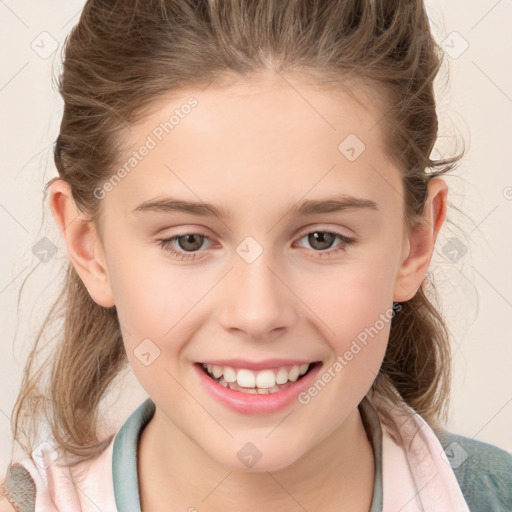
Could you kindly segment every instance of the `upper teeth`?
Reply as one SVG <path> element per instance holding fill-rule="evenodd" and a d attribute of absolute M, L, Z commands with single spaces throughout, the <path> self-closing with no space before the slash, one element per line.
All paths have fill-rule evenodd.
<path fill-rule="evenodd" d="M 223 367 L 209 364 L 203 365 L 211 375 L 218 379 L 222 376 L 227 383 L 231 383 L 236 381 L 239 386 L 251 388 L 272 388 L 277 384 L 284 384 L 290 381 L 294 382 L 302 375 L 306 373 L 309 367 L 308 363 L 301 365 L 295 365 L 291 367 L 282 367 L 276 370 L 271 369 L 267 369 L 256 372 L 248 369 L 237 369 L 227 366 Z"/>

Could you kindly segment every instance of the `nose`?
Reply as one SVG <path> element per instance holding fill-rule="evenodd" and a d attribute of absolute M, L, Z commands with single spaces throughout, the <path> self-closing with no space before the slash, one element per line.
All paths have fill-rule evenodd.
<path fill-rule="evenodd" d="M 275 336 L 283 333 L 293 327 L 298 317 L 295 305 L 298 301 L 286 282 L 286 278 L 268 256 L 270 252 L 264 251 L 255 261 L 248 263 L 235 254 L 233 270 L 228 274 L 221 303 L 219 320 L 223 328 L 236 334 L 260 340 Z"/>

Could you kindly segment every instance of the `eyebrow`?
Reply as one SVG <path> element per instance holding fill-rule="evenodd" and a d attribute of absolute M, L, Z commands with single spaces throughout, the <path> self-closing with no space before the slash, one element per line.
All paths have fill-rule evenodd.
<path fill-rule="evenodd" d="M 378 210 L 377 204 L 372 200 L 343 195 L 339 195 L 322 199 L 309 200 L 289 205 L 289 211 L 292 216 L 301 216 L 330 213 L 354 209 L 365 209 Z M 231 217 L 229 209 L 219 207 L 209 203 L 185 201 L 168 197 L 164 198 L 145 201 L 136 207 L 132 212 L 155 212 L 172 213 L 181 212 L 199 216 L 215 216 L 221 219 L 227 219 Z"/>

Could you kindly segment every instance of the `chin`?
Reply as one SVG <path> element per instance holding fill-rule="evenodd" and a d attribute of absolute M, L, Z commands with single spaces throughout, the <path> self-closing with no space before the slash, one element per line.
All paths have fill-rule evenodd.
<path fill-rule="evenodd" d="M 290 454 L 290 446 L 286 447 L 286 451 L 280 451 L 267 444 L 265 448 L 258 448 L 258 443 L 247 442 L 240 448 L 236 448 L 235 457 L 226 457 L 227 451 L 231 452 L 231 449 L 226 449 L 219 458 L 214 454 L 210 454 L 218 463 L 232 471 L 240 472 L 253 473 L 274 472 L 283 470 L 293 465 L 302 454 Z"/>

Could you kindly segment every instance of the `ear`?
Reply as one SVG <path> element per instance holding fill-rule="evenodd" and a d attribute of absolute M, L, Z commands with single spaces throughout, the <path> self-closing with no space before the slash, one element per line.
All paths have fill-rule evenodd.
<path fill-rule="evenodd" d="M 115 304 L 107 273 L 102 243 L 93 222 L 87 219 L 77 207 L 68 183 L 61 179 L 57 179 L 49 185 L 49 205 L 54 219 L 65 240 L 66 246 L 73 265 L 88 291 L 92 299 L 98 304 L 106 308 L 111 307 Z"/>
<path fill-rule="evenodd" d="M 428 270 L 438 233 L 446 217 L 447 199 L 448 189 L 446 184 L 441 178 L 430 178 L 427 188 L 427 197 L 423 210 L 421 223 L 412 229 L 406 240 L 403 259 L 396 278 L 393 298 L 394 302 L 404 302 L 412 298 L 416 293 L 421 285 Z"/>

